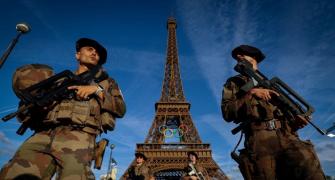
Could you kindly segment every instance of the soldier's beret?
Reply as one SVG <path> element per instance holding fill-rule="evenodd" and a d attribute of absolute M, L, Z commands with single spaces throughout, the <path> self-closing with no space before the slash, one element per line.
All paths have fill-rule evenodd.
<path fill-rule="evenodd" d="M 135 156 L 136 158 L 141 157 L 142 157 L 146 162 L 147 158 L 143 153 L 137 152 L 136 151 Z"/>
<path fill-rule="evenodd" d="M 198 155 L 193 151 L 191 151 L 187 153 L 188 157 L 191 155 L 193 155 L 197 158 L 195 159 L 198 159 Z"/>
<path fill-rule="evenodd" d="M 76 43 L 76 51 L 78 52 L 83 47 L 89 46 L 95 48 L 95 49 L 99 55 L 100 58 L 98 64 L 101 65 L 105 63 L 107 58 L 107 50 L 100 44 L 96 41 L 92 39 L 86 38 L 80 38 Z"/>
<path fill-rule="evenodd" d="M 255 58 L 258 63 L 260 63 L 265 57 L 265 56 L 262 52 L 262 51 L 255 47 L 247 45 L 241 45 L 233 49 L 232 53 L 232 57 L 235 59 L 237 59 L 237 56 L 238 54 L 243 55 L 247 55 Z"/>

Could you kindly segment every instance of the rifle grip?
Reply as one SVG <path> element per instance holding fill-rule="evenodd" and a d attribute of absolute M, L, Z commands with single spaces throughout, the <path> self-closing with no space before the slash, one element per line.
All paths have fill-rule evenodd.
<path fill-rule="evenodd" d="M 22 124 L 16 132 L 18 135 L 23 135 L 28 128 L 28 124 L 26 123 L 22 123 Z"/>

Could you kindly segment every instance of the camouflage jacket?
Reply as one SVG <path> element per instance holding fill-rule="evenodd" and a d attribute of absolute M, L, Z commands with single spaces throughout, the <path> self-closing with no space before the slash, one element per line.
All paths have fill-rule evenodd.
<path fill-rule="evenodd" d="M 45 113 L 41 113 L 40 107 L 37 111 L 30 113 L 32 121 L 36 121 L 41 120 L 40 123 L 32 123 L 31 128 L 34 130 L 44 129 L 48 127 L 56 126 L 61 125 L 71 125 L 75 127 L 80 127 L 86 132 L 94 134 L 98 134 L 102 132 L 106 132 L 109 130 L 113 130 L 115 125 L 115 118 L 120 118 L 124 116 L 126 109 L 125 103 L 121 92 L 115 80 L 111 78 L 108 78 L 96 84 L 93 81 L 91 85 L 99 85 L 103 88 L 104 98 L 100 99 L 97 95 L 91 95 L 89 100 L 78 100 L 75 98 L 69 99 L 65 99 L 48 109 Z M 19 114 L 18 119 L 24 119 L 27 117 L 22 117 Z"/>
<path fill-rule="evenodd" d="M 247 120 L 252 121 L 264 121 L 276 118 L 277 119 L 284 116 L 276 104 L 276 100 L 271 99 L 270 101 L 266 101 L 253 96 L 249 93 L 243 94 L 239 92 L 239 89 L 249 80 L 246 76 L 238 75 L 228 79 L 224 86 L 222 94 L 222 99 L 221 106 L 222 114 L 224 118 L 228 123 L 232 121 L 236 123 L 242 122 Z"/>
<path fill-rule="evenodd" d="M 151 171 L 148 166 L 144 163 L 144 164 L 137 166 L 139 165 L 132 165 L 129 169 L 127 173 L 125 175 L 123 179 L 128 180 L 151 180 L 149 179 L 153 176 Z"/>
<path fill-rule="evenodd" d="M 202 173 L 202 175 L 205 179 L 209 179 L 206 169 L 201 166 L 201 165 L 197 163 L 193 165 L 195 169 L 199 175 L 200 177 Z M 191 176 L 195 176 L 195 174 L 193 174 L 191 166 L 188 164 L 189 165 L 185 166 L 184 171 L 183 178 L 181 179 L 186 180 L 190 179 Z"/>

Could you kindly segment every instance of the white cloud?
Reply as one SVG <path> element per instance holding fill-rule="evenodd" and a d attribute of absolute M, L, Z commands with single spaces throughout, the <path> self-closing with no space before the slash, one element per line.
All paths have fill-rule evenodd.
<path fill-rule="evenodd" d="M 331 138 L 333 139 L 326 140 L 320 141 L 322 142 L 315 143 L 316 150 L 320 161 L 326 161 L 335 163 L 335 155 L 334 157 L 335 151 L 335 138 Z"/>
<path fill-rule="evenodd" d="M 162 74 L 164 68 L 165 58 L 165 54 L 158 53 L 140 50 L 137 50 L 121 48 L 110 47 L 111 51 L 112 66 L 110 62 L 106 68 L 116 69 L 117 70 L 121 70 L 125 72 L 129 72 L 138 74 L 139 75 L 149 75 L 153 76 L 158 74 Z"/>
<path fill-rule="evenodd" d="M 0 113 L 1 117 L 3 114 L 4 116 L 12 112 L 14 112 L 14 110 L 17 110 L 17 106 L 11 106 L 7 107 L 4 107 L 0 109 Z"/>
<path fill-rule="evenodd" d="M 2 131 L 0 131 L 0 154 L 1 160 L 8 160 L 13 156 L 17 149 L 20 145 L 22 142 L 22 137 L 17 138 L 13 138 L 11 137 L 7 134 Z M 11 129 L 6 129 L 6 131 L 14 132 L 16 132 Z"/>
<path fill-rule="evenodd" d="M 0 142 L 1 142 L 7 145 L 12 145 L 11 141 L 10 141 L 2 131 L 0 131 Z"/>
<path fill-rule="evenodd" d="M 235 135 L 235 136 L 231 134 L 231 130 L 237 126 L 233 123 L 228 123 L 223 120 L 222 117 L 216 114 L 207 114 L 200 117 L 200 121 L 206 124 L 205 128 L 209 126 L 211 130 L 215 130 L 221 137 L 224 140 L 220 140 L 226 143 L 231 147 L 235 147 L 234 146 L 238 141 L 239 135 Z"/>
<path fill-rule="evenodd" d="M 122 149 L 127 152 L 131 151 L 134 151 L 135 145 L 137 143 L 143 143 L 150 127 L 152 119 L 146 118 L 145 116 L 141 117 L 129 115 L 127 115 L 122 119 L 117 120 L 115 129 L 114 131 L 110 133 L 110 138 L 112 142 L 121 145 L 125 148 L 126 148 L 130 149 L 127 151 L 127 149 Z M 103 135 L 106 136 L 108 135 Z"/>
<path fill-rule="evenodd" d="M 118 124 L 129 131 L 124 132 L 127 133 L 132 133 L 137 136 L 142 136 L 142 137 L 146 134 L 147 134 L 152 122 L 153 118 L 154 118 L 153 116 L 149 118 L 150 115 L 146 116 L 139 116 L 141 117 L 134 115 L 128 115 Z"/>
<path fill-rule="evenodd" d="M 213 154 L 213 158 L 224 172 L 230 179 L 235 180 L 243 179 L 243 178 L 239 170 L 238 165 L 237 163 L 230 158 L 230 156 L 224 156 L 218 155 L 214 153 Z"/>
<path fill-rule="evenodd" d="M 247 1 L 230 2 L 228 1 L 179 1 L 179 10 L 181 13 L 186 31 L 189 38 L 195 51 L 196 58 L 200 65 L 202 71 L 208 82 L 213 94 L 216 97 L 218 105 L 221 97 L 222 86 L 226 79 L 234 73 L 232 67 L 235 63 L 230 55 L 231 51 L 236 45 L 250 42 L 254 42 L 256 38 L 260 36 L 260 34 L 257 30 L 259 24 L 256 23 L 257 19 L 252 19 L 252 14 L 256 12 L 259 7 L 257 3 L 250 3 L 249 5 Z"/>

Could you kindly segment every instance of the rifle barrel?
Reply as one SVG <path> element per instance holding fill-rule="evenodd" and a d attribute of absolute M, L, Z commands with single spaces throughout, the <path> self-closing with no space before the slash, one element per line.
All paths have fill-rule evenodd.
<path fill-rule="evenodd" d="M 23 112 L 34 106 L 34 104 L 30 104 L 27 106 L 22 106 L 15 112 L 9 114 L 2 118 L 3 121 L 6 122 L 11 119 L 18 115 L 18 114 Z"/>

